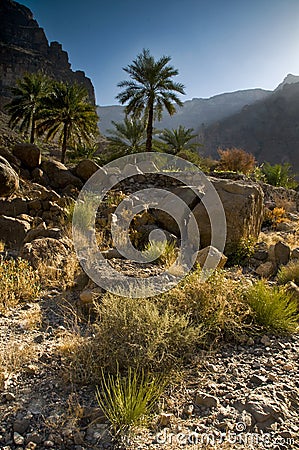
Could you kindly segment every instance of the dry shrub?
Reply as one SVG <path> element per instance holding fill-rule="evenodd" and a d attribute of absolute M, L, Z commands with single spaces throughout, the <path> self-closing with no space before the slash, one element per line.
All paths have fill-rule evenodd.
<path fill-rule="evenodd" d="M 103 368 L 111 373 L 117 373 L 118 367 L 122 372 L 127 371 L 129 367 L 159 372 L 167 371 L 192 357 L 201 334 L 200 327 L 189 324 L 188 317 L 184 314 L 177 314 L 166 307 L 162 312 L 152 299 L 140 299 L 124 298 L 106 293 L 100 304 L 96 305 L 98 317 L 88 336 L 82 336 L 76 332 L 64 334 L 58 347 L 59 352 L 64 356 L 66 365 L 73 381 L 85 382 L 97 382 L 101 375 L 101 369 Z"/>
<path fill-rule="evenodd" d="M 237 148 L 229 148 L 224 150 L 219 148 L 218 151 L 220 158 L 218 165 L 218 169 L 226 171 L 230 171 L 239 172 L 246 174 L 252 173 L 256 165 L 255 157 L 250 153 L 247 152 L 242 149 Z"/>
<path fill-rule="evenodd" d="M 207 281 L 201 281 L 200 276 L 200 269 L 198 269 L 190 274 L 178 285 L 168 293 L 163 295 L 158 301 L 161 301 L 170 308 L 173 308 L 176 313 L 183 313 L 189 316 L 193 324 L 201 327 L 202 331 L 202 338 L 200 344 L 206 347 L 221 340 L 237 340 L 239 336 L 243 334 L 251 320 L 249 307 L 244 303 L 242 298 L 244 289 L 246 288 L 246 281 L 244 278 L 244 284 L 238 280 L 231 279 L 225 271 L 215 272 Z"/>
<path fill-rule="evenodd" d="M 72 382 L 83 384 L 98 381 L 101 375 L 101 368 L 98 364 L 98 360 L 94 341 L 92 336 L 82 335 L 76 329 L 71 331 L 67 331 L 60 334 L 57 346 L 57 353 L 62 356 L 62 365 L 65 377 Z"/>
<path fill-rule="evenodd" d="M 285 222 L 289 222 L 289 219 L 287 219 L 286 214 L 286 210 L 282 207 L 276 207 L 272 210 L 265 208 L 264 215 L 263 226 L 271 227 L 275 230 L 278 225 L 279 224 Z"/>
<path fill-rule="evenodd" d="M 38 266 L 37 270 L 42 281 L 43 287 L 54 287 L 58 286 L 64 290 L 73 287 L 75 282 L 76 277 L 79 273 L 80 268 L 78 260 L 76 254 L 72 251 L 65 260 L 63 266 L 62 264 L 58 267 L 49 264 L 45 262 L 41 262 Z"/>
<path fill-rule="evenodd" d="M 17 341 L 10 341 L 5 347 L 1 349 L 0 354 L 0 372 L 8 374 L 17 372 L 21 370 L 26 369 L 26 367 L 34 362 L 38 360 L 38 347 L 31 342 L 24 344 Z"/>
<path fill-rule="evenodd" d="M 8 309 L 16 305 L 20 302 L 32 301 L 38 298 L 40 291 L 40 278 L 37 272 L 30 265 L 27 261 L 18 258 L 17 260 L 12 259 L 8 260 L 0 260 L 0 311 L 4 312 Z"/>

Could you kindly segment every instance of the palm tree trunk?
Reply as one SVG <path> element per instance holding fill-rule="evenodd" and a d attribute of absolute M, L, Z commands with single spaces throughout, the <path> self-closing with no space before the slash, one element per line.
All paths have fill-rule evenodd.
<path fill-rule="evenodd" d="M 31 120 L 31 125 L 30 140 L 30 144 L 34 144 L 35 136 L 35 119 L 33 114 Z"/>
<path fill-rule="evenodd" d="M 146 146 L 146 150 L 147 152 L 151 152 L 152 150 L 152 143 L 153 125 L 153 121 L 154 111 L 153 102 L 154 101 L 150 100 L 148 110 L 148 120 L 146 132 L 147 133 Z"/>
<path fill-rule="evenodd" d="M 67 146 L 67 124 L 64 124 L 63 137 L 62 148 L 61 161 L 64 165 L 66 152 Z"/>

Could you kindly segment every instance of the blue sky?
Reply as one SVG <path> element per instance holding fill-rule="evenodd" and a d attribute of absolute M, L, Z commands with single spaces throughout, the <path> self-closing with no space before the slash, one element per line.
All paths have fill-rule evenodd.
<path fill-rule="evenodd" d="M 288 73 L 299 74 L 299 0 L 121 0 L 80 0 L 18 0 L 31 9 L 40 26 L 44 28 L 49 41 L 58 40 L 68 53 L 73 70 L 81 69 L 91 78 L 96 90 L 97 103 L 101 105 L 117 104 L 115 97 L 119 91 L 116 84 L 127 77 L 122 68 L 130 63 L 143 48 L 148 48 L 155 57 L 166 55 L 173 57 L 171 62 L 179 71 L 179 75 L 174 79 L 185 84 L 186 94 L 181 100 L 187 100 L 196 97 L 208 97 L 225 92 L 258 87 L 266 89 L 274 89 Z"/>

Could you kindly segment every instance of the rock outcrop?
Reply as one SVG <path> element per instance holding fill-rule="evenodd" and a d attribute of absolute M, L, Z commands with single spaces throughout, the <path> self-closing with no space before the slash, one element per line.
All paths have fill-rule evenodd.
<path fill-rule="evenodd" d="M 2 157 L 0 157 L 0 197 L 6 197 L 12 194 L 18 189 L 19 185 L 19 178 L 17 174 L 13 169 L 6 159 Z"/>
<path fill-rule="evenodd" d="M 77 82 L 84 85 L 87 89 L 89 94 L 90 100 L 95 103 L 94 89 L 90 79 L 86 77 L 84 71 L 72 71 L 67 52 L 63 51 L 60 43 L 54 42 L 49 43 L 43 30 L 34 19 L 31 11 L 26 7 L 18 3 L 11 0 L 1 0 L 0 7 L 0 20 L 1 24 L 0 33 L 0 109 L 11 97 L 10 88 L 15 85 L 17 79 L 21 78 L 25 72 L 34 72 L 41 70 L 58 80 L 72 82 Z"/>

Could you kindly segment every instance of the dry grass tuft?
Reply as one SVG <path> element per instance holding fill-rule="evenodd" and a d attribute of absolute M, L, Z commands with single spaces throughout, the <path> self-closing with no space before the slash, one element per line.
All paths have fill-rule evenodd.
<path fill-rule="evenodd" d="M 5 348 L 0 351 L 0 372 L 9 374 L 18 372 L 26 368 L 26 366 L 30 365 L 38 359 L 38 350 L 37 346 L 32 343 L 20 344 L 20 342 L 14 341 L 10 341 Z"/>
<path fill-rule="evenodd" d="M 27 261 L 18 258 L 17 260 L 9 259 L 11 260 L 0 260 L 0 311 L 5 312 L 10 308 L 15 306 L 20 302 L 33 301 L 37 299 L 40 292 L 40 278 L 37 272 L 30 265 Z"/>

